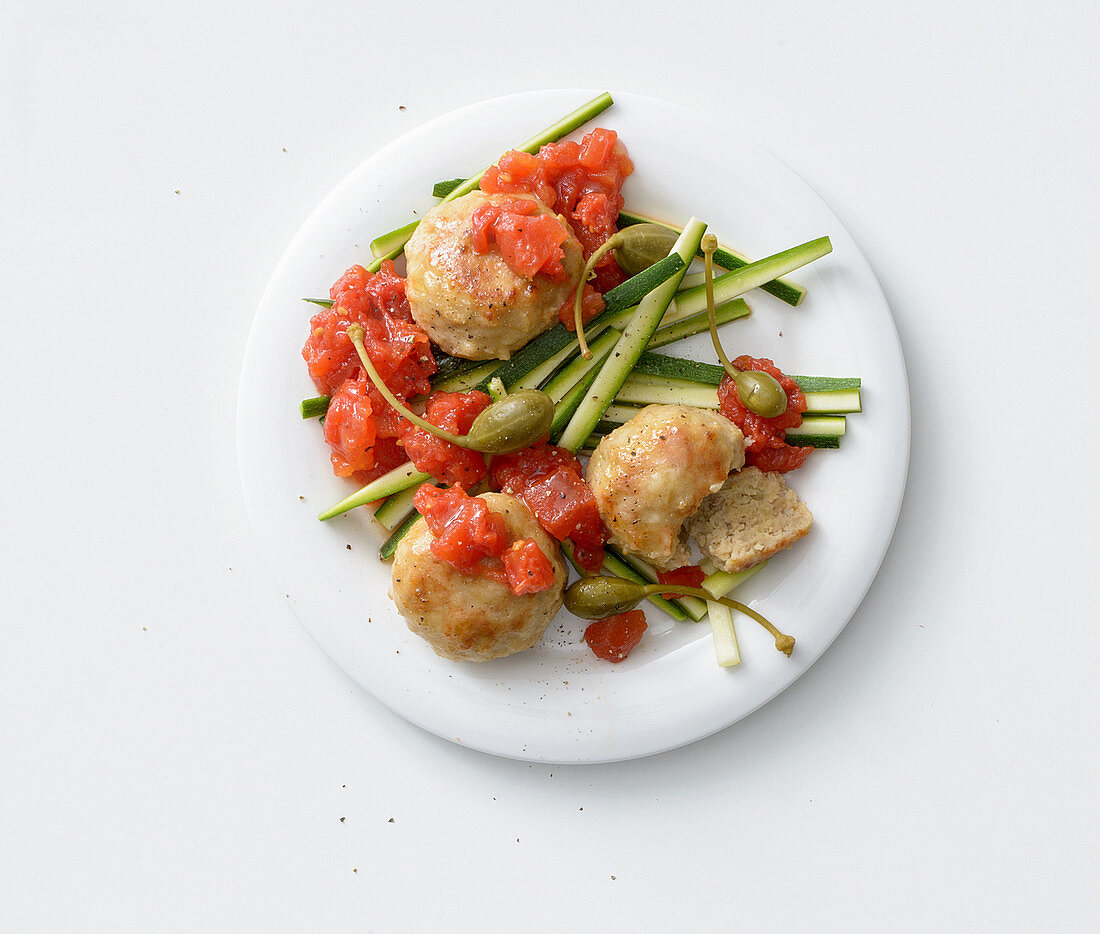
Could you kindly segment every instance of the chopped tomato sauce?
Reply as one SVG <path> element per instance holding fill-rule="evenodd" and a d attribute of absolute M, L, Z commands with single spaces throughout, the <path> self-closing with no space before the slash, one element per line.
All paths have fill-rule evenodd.
<path fill-rule="evenodd" d="M 509 545 L 507 524 L 502 516 L 492 512 L 485 500 L 468 496 L 460 484 L 442 490 L 429 484 L 423 484 L 414 496 L 414 507 L 420 512 L 433 535 L 430 550 L 437 557 L 463 572 L 487 577 L 507 585 L 514 595 L 541 592 L 554 583 L 553 566 L 536 542 L 530 539 L 520 539 Z"/>
<path fill-rule="evenodd" d="M 488 477 L 491 487 L 516 495 L 526 504 L 542 527 L 557 540 L 572 542 L 576 562 L 589 573 L 599 570 L 603 562 L 603 549 L 607 536 L 594 495 L 583 478 L 583 470 L 577 458 L 566 449 L 542 442 L 515 453 L 494 457 Z"/>
<path fill-rule="evenodd" d="M 585 629 L 584 638 L 591 649 L 599 658 L 615 663 L 620 662 L 627 657 L 634 647 L 638 644 L 647 628 L 644 612 L 640 610 L 633 610 L 628 612 L 607 617 L 593 622 Z"/>
<path fill-rule="evenodd" d="M 419 471 L 427 472 L 447 485 L 460 484 L 467 488 L 485 478 L 488 468 L 483 454 L 467 449 L 441 438 L 418 426 L 410 425 L 404 434 L 402 443 L 408 456 Z M 429 397 L 424 415 L 429 422 L 454 434 L 465 435 L 478 415 L 492 402 L 486 393 L 478 391 L 451 393 L 436 391 Z"/>
<path fill-rule="evenodd" d="M 698 566 L 685 566 L 674 570 L 657 572 L 659 582 L 663 584 L 676 585 L 699 588 L 702 584 L 706 576 L 703 570 Z M 683 595 L 674 591 L 660 594 L 667 599 L 673 599 Z"/>
<path fill-rule="evenodd" d="M 364 343 L 383 381 L 401 399 L 427 392 L 436 366 L 427 335 L 413 322 L 405 294 L 405 280 L 395 274 L 392 262 L 385 262 L 378 273 L 371 275 L 361 266 L 351 266 L 331 288 L 332 308 L 321 310 L 310 319 L 310 333 L 301 352 L 318 392 L 332 397 L 325 421 L 325 436 L 332 449 L 333 467 L 338 476 L 353 476 L 363 484 L 406 460 L 397 444 L 407 425 L 370 383 L 345 329 L 354 322 L 364 327 Z"/>
<path fill-rule="evenodd" d="M 801 425 L 802 415 L 806 408 L 806 400 L 799 386 L 779 370 L 770 359 L 741 355 L 732 362 L 738 370 L 767 372 L 778 380 L 786 393 L 788 402 L 786 411 L 774 418 L 764 418 L 749 411 L 742 402 L 732 379 L 728 374 L 723 377 L 718 389 L 719 410 L 742 430 L 746 440 L 746 466 L 755 466 L 765 471 L 786 472 L 803 465 L 812 448 L 791 446 L 785 440 L 785 430 Z"/>
<path fill-rule="evenodd" d="M 373 409 L 368 393 L 369 380 L 346 379 L 332 396 L 324 421 L 324 438 L 331 448 L 331 461 L 335 475 L 343 477 L 351 476 L 357 472 L 370 470 L 376 464 L 374 450 L 376 435 L 376 426 L 372 417 Z"/>
<path fill-rule="evenodd" d="M 556 216 L 537 213 L 538 206 L 529 199 L 517 198 L 497 203 L 486 203 L 475 210 L 471 220 L 472 246 L 477 253 L 488 253 L 495 243 L 506 264 L 519 275 L 532 279 L 539 273 L 555 283 L 565 281 L 567 274 L 563 264 L 564 252 L 562 245 L 570 234 Z"/>
<path fill-rule="evenodd" d="M 508 584 L 513 594 L 536 593 L 547 589 L 554 583 L 554 569 L 549 559 L 533 539 L 526 538 L 515 541 L 501 556 Z"/>
<path fill-rule="evenodd" d="M 597 127 L 578 142 L 568 141 L 546 144 L 536 155 L 515 151 L 508 152 L 486 172 L 479 185 L 483 191 L 493 193 L 532 193 L 567 220 L 581 243 L 586 259 L 617 230 L 617 217 L 624 203 L 621 192 L 623 181 L 633 172 L 634 166 L 614 131 Z M 602 294 L 623 281 L 623 274 L 610 253 L 601 258 L 595 268 L 595 289 Z"/>

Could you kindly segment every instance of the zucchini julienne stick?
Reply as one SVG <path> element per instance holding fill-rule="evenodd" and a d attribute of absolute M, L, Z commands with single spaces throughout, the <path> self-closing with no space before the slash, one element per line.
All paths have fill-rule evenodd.
<path fill-rule="evenodd" d="M 778 278 L 759 286 L 788 304 L 798 306 L 805 294 L 805 288 L 785 280 Z M 740 254 L 721 245 L 714 253 L 714 262 L 719 266 L 730 271 L 749 265 L 750 261 Z M 622 211 L 618 218 L 618 226 L 621 230 L 626 227 L 644 223 L 657 224 L 678 232 L 679 229 L 672 225 L 630 212 Z"/>
<path fill-rule="evenodd" d="M 733 623 L 733 612 L 731 608 L 715 601 L 707 600 L 706 604 L 708 619 L 710 624 L 716 660 L 720 667 L 729 668 L 739 666 L 741 659 Z"/>
<path fill-rule="evenodd" d="M 717 661 L 720 667 L 734 667 L 740 664 L 740 655 L 734 628 L 732 609 L 722 604 L 708 600 L 707 607 Z M 760 570 L 767 564 L 766 560 L 742 572 L 732 573 L 717 571 L 708 576 L 701 586 L 715 597 L 724 596 Z"/>
<path fill-rule="evenodd" d="M 301 416 L 304 419 L 316 418 L 326 414 L 330 403 L 330 397 L 326 395 L 324 396 L 314 397 L 302 400 L 299 407 Z"/>
<path fill-rule="evenodd" d="M 442 180 L 435 183 L 433 187 L 433 197 L 440 198 L 444 198 L 465 181 L 463 178 L 453 178 L 455 179 Z"/>
<path fill-rule="evenodd" d="M 614 351 L 598 372 L 594 382 L 563 432 L 559 444 L 572 451 L 578 450 L 587 438 L 614 397 L 661 322 L 690 261 L 698 247 L 707 225 L 692 217 L 669 253 L 679 255 L 685 266 L 647 294 L 632 317 Z"/>
<path fill-rule="evenodd" d="M 405 517 L 391 530 L 390 534 L 379 548 L 379 556 L 382 561 L 389 561 L 393 556 L 399 543 L 420 516 L 416 510 L 412 509 L 406 513 Z"/>
<path fill-rule="evenodd" d="M 417 470 L 411 462 L 406 462 L 368 484 L 320 514 L 317 519 L 324 521 L 333 518 L 359 506 L 365 505 L 430 480 L 431 475 Z"/>
<path fill-rule="evenodd" d="M 721 597 L 727 595 L 763 568 L 770 559 L 765 560 L 743 571 L 737 572 L 729 572 L 717 570 L 706 577 L 700 586 L 714 597 Z"/>
<path fill-rule="evenodd" d="M 839 447 L 839 439 L 844 435 L 846 428 L 846 420 L 844 415 L 817 415 L 804 417 L 801 427 L 787 430 L 786 441 L 793 446 L 808 446 L 818 448 L 835 449 Z M 592 450 L 597 446 L 604 436 L 614 430 L 639 411 L 636 406 L 610 406 L 604 419 L 599 422 L 592 433 L 581 446 L 586 450 Z M 614 420 L 606 417 L 614 413 Z"/>
<path fill-rule="evenodd" d="M 797 269 L 831 252 L 832 247 L 828 237 L 821 237 L 723 274 L 713 280 L 715 303 L 720 304 L 738 297 L 753 288 L 761 287 L 785 272 Z M 678 292 L 675 298 L 677 306 L 682 309 L 685 316 L 706 310 L 707 304 L 704 285 Z"/>
<path fill-rule="evenodd" d="M 611 96 L 605 92 L 587 103 L 515 148 L 528 153 L 534 153 L 545 144 L 560 139 L 601 113 L 613 103 Z M 370 246 L 376 258 L 366 267 L 369 272 L 377 272 L 383 260 L 395 258 L 401 254 L 405 245 L 420 221 L 416 221 L 376 239 Z M 481 179 L 490 166 L 458 185 L 443 198 L 441 203 L 452 201 L 478 188 Z M 387 238 L 389 249 L 382 253 L 375 252 L 375 244 Z"/>
<path fill-rule="evenodd" d="M 654 334 L 647 347 L 653 349 L 667 345 L 709 330 L 709 323 L 707 314 L 703 312 L 663 325 Z M 747 316 L 751 313 L 748 305 L 740 298 L 716 308 L 716 325 L 720 326 L 731 321 Z M 670 318 L 672 309 L 665 316 L 666 321 Z"/>

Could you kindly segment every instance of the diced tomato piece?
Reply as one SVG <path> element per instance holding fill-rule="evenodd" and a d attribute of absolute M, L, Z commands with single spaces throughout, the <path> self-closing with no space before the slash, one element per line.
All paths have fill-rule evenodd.
<path fill-rule="evenodd" d="M 350 476 L 359 471 L 371 470 L 376 464 L 373 448 L 376 437 L 376 429 L 372 414 L 372 407 L 364 381 L 348 379 L 343 382 L 340 388 L 331 398 L 324 422 L 324 438 L 331 448 L 331 459 L 334 472 L 337 476 Z"/>
<path fill-rule="evenodd" d="M 554 582 L 554 570 L 550 560 L 533 539 L 525 538 L 516 541 L 501 555 L 508 584 L 513 594 L 518 595 L 541 592 L 549 588 Z"/>
<path fill-rule="evenodd" d="M 383 437 L 380 432 L 376 436 L 372 451 L 375 461 L 374 466 L 367 470 L 357 471 L 351 475 L 357 483 L 362 486 L 384 475 L 394 468 L 407 462 L 408 458 L 398 439 L 393 437 Z"/>
<path fill-rule="evenodd" d="M 742 355 L 732 362 L 738 370 L 767 372 L 778 380 L 787 395 L 787 408 L 781 415 L 766 419 L 749 411 L 742 402 L 732 379 L 726 374 L 718 387 L 719 410 L 742 430 L 746 440 L 746 466 L 758 466 L 761 470 L 783 472 L 795 469 L 803 464 L 813 448 L 792 446 L 785 442 L 786 429 L 800 426 L 807 402 L 798 384 L 780 371 L 770 359 Z"/>
<path fill-rule="evenodd" d="M 663 584 L 687 586 L 697 588 L 701 586 L 706 576 L 703 570 L 698 566 L 686 566 L 670 571 L 657 571 L 658 581 Z M 667 592 L 660 595 L 667 599 L 673 599 L 683 595 L 676 592 Z"/>
<path fill-rule="evenodd" d="M 547 144 L 534 156 L 513 151 L 505 154 L 482 178 L 480 188 L 488 193 L 529 191 L 546 203 L 556 213 L 565 217 L 582 245 L 586 260 L 617 228 L 617 219 L 623 205 L 621 189 L 624 180 L 633 172 L 634 166 L 614 131 L 598 128 L 586 135 L 580 143 L 569 141 Z M 623 275 L 610 252 L 598 261 L 595 268 L 595 289 L 602 293 L 623 281 Z"/>
<path fill-rule="evenodd" d="M 596 128 L 584 137 L 578 161 L 586 169 L 595 172 L 607 165 L 614 150 L 618 137 L 615 131 L 600 128 Z"/>
<path fill-rule="evenodd" d="M 466 488 L 486 477 L 487 467 L 484 455 L 447 441 L 418 426 L 410 426 L 404 435 L 403 442 L 406 452 L 418 470 L 428 473 L 447 484 L 460 484 Z M 454 434 L 465 435 L 478 415 L 491 403 L 491 398 L 485 393 L 478 391 L 456 393 L 434 392 L 428 399 L 425 416 L 429 422 Z"/>
<path fill-rule="evenodd" d="M 507 526 L 503 517 L 492 512 L 484 500 L 468 496 L 460 485 L 444 490 L 424 483 L 414 496 L 414 507 L 420 512 L 434 537 L 430 547 L 433 554 L 462 571 L 473 572 L 484 558 L 499 558 L 507 544 Z"/>
<path fill-rule="evenodd" d="M 489 482 L 494 489 L 517 495 L 526 485 L 529 480 L 545 475 L 560 467 L 571 467 L 579 476 L 583 471 L 580 461 L 568 450 L 543 441 L 513 453 L 494 457 L 489 471 Z"/>
<path fill-rule="evenodd" d="M 525 487 L 520 495 L 548 532 L 560 541 L 565 539 L 582 524 L 585 514 L 594 502 L 594 498 L 587 484 L 573 469 L 559 468 L 552 472 L 531 480 Z"/>
<path fill-rule="evenodd" d="M 594 621 L 586 629 L 584 635 L 585 640 L 594 653 L 602 659 L 615 663 L 622 662 L 638 644 L 647 628 L 644 612 L 640 610 L 633 610 Z"/>
<path fill-rule="evenodd" d="M 504 201 L 483 204 L 474 211 L 471 220 L 471 240 L 474 251 L 485 254 L 496 244 L 504 261 L 517 274 L 530 279 L 540 273 L 552 281 L 563 281 L 567 275 L 563 264 L 564 252 L 560 245 L 568 238 L 568 232 L 556 216 L 545 214 L 537 214 L 538 206 L 529 199 L 512 199 Z"/>
<path fill-rule="evenodd" d="M 570 540 L 574 546 L 574 558 L 581 567 L 592 574 L 603 565 L 603 548 L 607 536 L 594 495 L 582 477 L 583 470 L 577 458 L 566 449 L 540 442 L 513 454 L 494 457 L 489 474 L 490 486 L 521 498 L 545 530 L 559 541 Z"/>

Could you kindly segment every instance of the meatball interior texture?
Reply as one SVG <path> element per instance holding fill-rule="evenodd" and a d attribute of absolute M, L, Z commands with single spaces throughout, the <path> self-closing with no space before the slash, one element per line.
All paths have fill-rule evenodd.
<path fill-rule="evenodd" d="M 706 498 L 696 513 L 686 524 L 689 535 L 718 567 L 730 573 L 745 570 L 783 550 L 808 533 L 812 524 L 812 513 L 787 486 L 783 474 L 763 471 L 756 467 L 747 467 L 729 478 L 718 492 Z"/>
<path fill-rule="evenodd" d="M 678 405 L 653 405 L 643 408 L 638 415 L 606 436 L 592 454 L 586 474 L 613 544 L 652 563 L 659 570 L 670 570 L 692 562 L 682 526 L 706 497 L 720 490 L 730 472 L 744 465 L 745 453 L 744 437 L 740 430 L 722 415 L 708 410 Z"/>
<path fill-rule="evenodd" d="M 445 352 L 468 359 L 508 359 L 511 354 L 558 321 L 559 308 L 574 292 L 583 267 L 582 247 L 571 231 L 562 246 L 567 280 L 559 283 L 549 281 L 541 274 L 529 279 L 514 272 L 495 249 L 483 254 L 474 251 L 470 232 L 472 215 L 483 204 L 510 201 L 521 197 L 537 202 L 539 215 L 553 213 L 543 202 L 529 195 L 493 195 L 474 191 L 454 201 L 438 205 L 425 215 L 404 250 L 407 261 L 407 296 L 414 320 Z M 561 219 L 568 232 L 569 224 Z"/>
<path fill-rule="evenodd" d="M 505 493 L 485 493 L 479 497 L 487 502 L 491 511 L 505 518 L 511 539 L 533 538 L 554 566 L 554 583 L 544 592 L 515 596 L 506 585 L 479 575 L 463 573 L 431 552 L 432 533 L 422 518 L 416 521 L 398 545 L 392 569 L 391 596 L 411 631 L 425 639 L 438 655 L 447 659 L 480 662 L 515 654 L 536 644 L 563 603 L 566 569 L 556 542 L 542 529 L 523 502 Z"/>

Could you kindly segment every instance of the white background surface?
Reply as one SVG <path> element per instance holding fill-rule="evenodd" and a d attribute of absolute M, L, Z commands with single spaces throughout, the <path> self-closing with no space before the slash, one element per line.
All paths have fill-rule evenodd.
<path fill-rule="evenodd" d="M 457 4 L 120 4 L 8 3 L 0 9 L 0 149 L 4 532 L 0 566 L 0 898 L 4 930 L 669 931 L 1092 930 L 1100 919 L 1097 897 L 1096 477 L 1093 390 L 1097 341 L 1097 7 L 1095 3 L 733 4 L 717 13 L 701 5 L 555 3 L 552 13 L 489 4 L 473 15 Z M 670 755 L 602 767 L 539 766 L 496 759 L 448 744 L 403 723 L 351 683 L 301 630 L 263 568 L 243 510 L 235 450 L 236 381 L 252 312 L 280 254 L 312 207 L 369 152 L 416 124 L 463 104 L 505 92 L 562 85 L 634 90 L 723 115 L 813 183 L 860 242 L 890 298 L 906 354 L 914 412 L 909 489 L 892 549 L 863 606 L 823 660 L 779 699 L 730 730 Z M 580 38 L 579 17 L 608 39 L 596 57 Z"/>

